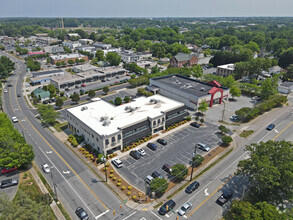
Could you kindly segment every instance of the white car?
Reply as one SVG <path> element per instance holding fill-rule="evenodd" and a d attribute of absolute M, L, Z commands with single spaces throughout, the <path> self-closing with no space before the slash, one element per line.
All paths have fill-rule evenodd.
<path fill-rule="evenodd" d="M 12 118 L 12 122 L 14 123 L 18 122 L 18 120 L 14 115 Z"/>
<path fill-rule="evenodd" d="M 111 161 L 117 168 L 121 168 L 123 165 L 122 161 L 117 158 L 113 158 Z"/>
<path fill-rule="evenodd" d="M 4 89 L 4 93 L 7 93 L 8 92 L 7 89 Z"/>
<path fill-rule="evenodd" d="M 142 149 L 137 149 L 137 152 L 142 156 L 146 155 L 145 151 Z"/>
<path fill-rule="evenodd" d="M 208 146 L 200 142 L 196 145 L 198 145 L 198 148 L 204 151 L 208 152 L 210 149 Z"/>
<path fill-rule="evenodd" d="M 45 173 L 50 173 L 50 168 L 48 164 L 44 164 L 43 163 L 42 168 Z"/>
<path fill-rule="evenodd" d="M 187 202 L 182 206 L 181 207 L 178 211 L 178 214 L 181 216 L 183 216 L 186 212 L 192 208 L 192 204 L 188 202 Z"/>

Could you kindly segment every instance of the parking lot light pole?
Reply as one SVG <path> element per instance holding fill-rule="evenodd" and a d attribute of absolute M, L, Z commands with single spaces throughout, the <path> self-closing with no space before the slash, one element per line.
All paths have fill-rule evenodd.
<path fill-rule="evenodd" d="M 107 173 L 106 162 L 106 158 L 103 156 L 101 159 L 102 162 L 104 162 L 105 178 L 106 183 L 107 181 Z"/>
<path fill-rule="evenodd" d="M 190 181 L 192 181 L 193 172 L 194 166 L 194 159 L 196 155 L 197 145 L 195 145 L 195 147 L 192 159 L 192 168 Z"/>

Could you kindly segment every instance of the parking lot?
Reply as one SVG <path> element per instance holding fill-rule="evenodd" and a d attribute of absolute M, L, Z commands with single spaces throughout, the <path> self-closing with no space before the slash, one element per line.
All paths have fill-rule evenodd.
<path fill-rule="evenodd" d="M 0 192 L 6 194 L 11 201 L 14 197 L 17 191 L 18 187 L 19 186 L 12 186 L 7 188 L 1 189 L 0 188 Z M 4 175 L 0 174 L 0 182 L 7 179 L 14 179 L 19 180 L 19 171 L 13 171 L 13 172 L 5 174 Z M 1 171 L 1 167 L 0 169 Z"/>
<path fill-rule="evenodd" d="M 154 138 L 152 142 L 158 146 L 158 149 L 155 151 L 150 150 L 147 146 L 141 148 L 145 150 L 146 155 L 141 157 L 139 160 L 136 160 L 129 155 L 121 158 L 124 165 L 120 168 L 118 172 L 131 184 L 143 191 L 145 191 L 145 184 L 144 180 L 147 175 L 151 175 L 153 171 L 157 171 L 161 174 L 166 178 L 168 178 L 167 173 L 162 170 L 162 166 L 167 163 L 172 166 L 178 163 L 190 165 L 195 146 L 198 142 L 202 142 L 212 149 L 219 145 L 221 142 L 220 138 L 216 134 L 219 128 L 209 123 L 205 123 L 205 126 L 199 128 L 195 128 L 190 126 L 186 127 L 175 133 L 165 136 L 164 138 L 168 143 L 165 147 L 155 141 L 159 138 Z M 198 149 L 197 152 L 199 154 L 204 155 L 208 153 Z"/>

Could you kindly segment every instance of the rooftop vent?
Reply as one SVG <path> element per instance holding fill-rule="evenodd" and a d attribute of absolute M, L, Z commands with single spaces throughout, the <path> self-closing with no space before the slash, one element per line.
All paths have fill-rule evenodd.
<path fill-rule="evenodd" d="M 181 82 L 180 81 L 176 79 L 175 83 L 177 84 L 181 84 Z"/>
<path fill-rule="evenodd" d="M 157 99 L 157 100 L 154 101 L 154 104 L 156 104 L 160 102 L 161 101 Z"/>
<path fill-rule="evenodd" d="M 129 111 L 131 108 L 131 106 L 127 106 L 123 109 L 126 111 Z"/>
<path fill-rule="evenodd" d="M 205 89 L 206 88 L 202 87 L 201 86 L 200 91 L 205 91 Z"/>
<path fill-rule="evenodd" d="M 102 125 L 105 126 L 109 126 L 111 122 L 110 120 L 105 120 Z"/>
<path fill-rule="evenodd" d="M 87 106 L 83 106 L 81 109 L 81 111 L 87 110 L 89 108 Z"/>
<path fill-rule="evenodd" d="M 153 103 L 157 100 L 154 99 L 150 99 L 150 102 Z"/>
<path fill-rule="evenodd" d="M 109 117 L 107 116 L 102 116 L 100 119 L 101 122 L 104 121 L 108 120 Z"/>

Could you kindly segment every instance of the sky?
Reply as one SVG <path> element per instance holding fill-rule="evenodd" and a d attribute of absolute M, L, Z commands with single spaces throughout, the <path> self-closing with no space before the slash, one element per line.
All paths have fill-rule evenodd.
<path fill-rule="evenodd" d="M 237 17 L 260 16 L 293 16 L 293 0 L 0 0 L 0 17 Z"/>

